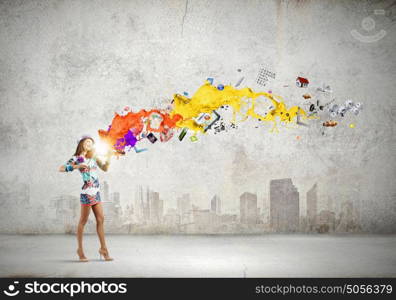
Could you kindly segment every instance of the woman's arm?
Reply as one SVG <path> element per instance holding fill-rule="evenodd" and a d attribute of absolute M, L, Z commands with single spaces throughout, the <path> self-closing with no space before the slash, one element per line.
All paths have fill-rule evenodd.
<path fill-rule="evenodd" d="M 58 170 L 60 172 L 69 172 L 80 167 L 75 161 L 75 157 L 73 155 L 73 157 L 69 159 L 66 163 L 60 166 Z"/>
<path fill-rule="evenodd" d="M 99 166 L 99 168 L 106 172 L 108 169 L 110 165 L 110 160 L 112 155 L 112 151 L 109 151 L 106 155 L 106 161 L 102 161 L 98 156 L 94 157 L 96 158 L 97 165 Z"/>
<path fill-rule="evenodd" d="M 68 171 L 72 171 L 79 168 L 87 168 L 87 165 L 85 164 L 71 164 L 72 168 L 73 169 Z M 66 169 L 66 167 L 68 164 L 64 165 L 61 165 L 58 170 L 60 171 L 58 172 L 67 172 Z"/>

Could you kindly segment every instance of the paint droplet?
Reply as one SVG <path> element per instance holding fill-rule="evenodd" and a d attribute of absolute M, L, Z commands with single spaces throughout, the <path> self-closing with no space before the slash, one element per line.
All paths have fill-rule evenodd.
<path fill-rule="evenodd" d="M 351 128 L 355 128 L 355 124 L 353 123 L 352 123 L 348 126 Z"/>
<path fill-rule="evenodd" d="M 297 136 L 296 139 L 299 140 L 302 138 L 299 136 Z"/>

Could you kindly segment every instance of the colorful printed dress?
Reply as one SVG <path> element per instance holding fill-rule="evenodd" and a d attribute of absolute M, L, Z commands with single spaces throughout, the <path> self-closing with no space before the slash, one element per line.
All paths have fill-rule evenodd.
<path fill-rule="evenodd" d="M 72 156 L 65 165 L 69 164 L 71 165 L 78 164 L 76 165 L 82 164 L 87 165 L 87 168 L 83 168 L 79 170 L 82 176 L 83 182 L 84 183 L 81 189 L 80 197 L 80 201 L 81 205 L 87 206 L 91 206 L 101 202 L 100 191 L 99 192 L 100 186 L 97 171 L 98 167 L 97 162 L 95 157 L 91 158 L 86 158 L 82 156 Z"/>

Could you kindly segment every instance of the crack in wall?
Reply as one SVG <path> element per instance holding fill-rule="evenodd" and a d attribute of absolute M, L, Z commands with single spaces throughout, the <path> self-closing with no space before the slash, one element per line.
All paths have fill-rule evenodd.
<path fill-rule="evenodd" d="M 183 15 L 181 27 L 182 27 L 181 34 L 182 38 L 183 37 L 184 29 L 184 24 L 187 13 L 188 8 L 188 4 L 189 0 L 186 0 L 185 7 L 184 15 Z"/>

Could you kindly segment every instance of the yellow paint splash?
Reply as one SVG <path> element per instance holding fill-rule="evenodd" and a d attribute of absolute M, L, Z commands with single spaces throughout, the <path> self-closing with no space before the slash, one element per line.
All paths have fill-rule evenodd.
<path fill-rule="evenodd" d="M 191 98 L 178 94 L 173 95 L 174 105 L 173 109 L 170 113 L 171 118 L 176 115 L 181 115 L 183 119 L 177 122 L 175 126 L 183 128 L 185 127 L 197 132 L 204 132 L 204 127 L 196 123 L 194 119 L 198 117 L 201 113 L 210 113 L 222 106 L 230 105 L 233 109 L 233 118 L 232 122 L 235 123 L 236 117 L 238 115 L 242 116 L 241 120 L 244 121 L 250 117 L 264 121 L 272 121 L 275 129 L 277 120 L 287 123 L 294 122 L 294 119 L 299 115 L 304 119 L 308 118 L 306 112 L 297 105 L 287 109 L 282 97 L 270 93 L 262 92 L 253 92 L 250 88 L 236 89 L 232 86 L 226 85 L 223 90 L 219 90 L 214 86 L 210 84 L 207 80 L 196 92 Z M 273 108 L 265 115 L 258 114 L 255 110 L 257 104 L 263 99 L 258 96 L 264 96 L 270 101 L 267 105 L 272 103 Z"/>

